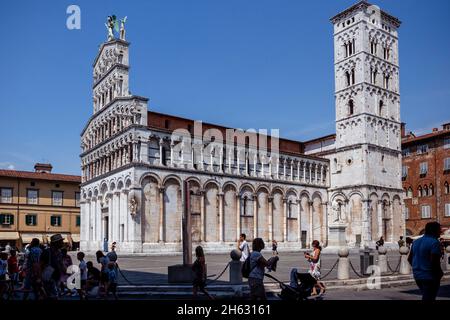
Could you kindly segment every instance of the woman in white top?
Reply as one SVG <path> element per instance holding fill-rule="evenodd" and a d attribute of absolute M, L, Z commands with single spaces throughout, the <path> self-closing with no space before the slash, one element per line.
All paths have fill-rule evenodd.
<path fill-rule="evenodd" d="M 308 261 L 310 265 L 309 272 L 311 275 L 316 281 L 316 283 L 312 291 L 312 295 L 316 295 L 317 293 L 317 288 L 321 289 L 320 290 L 320 294 L 324 293 L 325 292 L 325 288 L 324 283 L 320 282 L 321 272 L 320 273 L 321 262 L 320 258 L 321 252 L 322 249 L 318 240 L 314 240 L 312 243 L 313 250 L 312 254 L 306 253 L 305 252 L 305 257 Z"/>

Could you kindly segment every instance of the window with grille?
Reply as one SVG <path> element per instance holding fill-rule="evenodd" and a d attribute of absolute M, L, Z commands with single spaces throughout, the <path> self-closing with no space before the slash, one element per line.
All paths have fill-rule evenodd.
<path fill-rule="evenodd" d="M 62 206 L 63 202 L 63 192 L 59 191 L 52 191 L 52 205 L 55 206 Z"/>
<path fill-rule="evenodd" d="M 426 162 L 422 162 L 424 163 L 420 163 L 420 175 L 426 175 L 428 171 L 428 163 Z"/>
<path fill-rule="evenodd" d="M 421 208 L 421 213 L 422 219 L 432 218 L 431 217 L 431 207 L 428 205 L 423 205 Z"/>
<path fill-rule="evenodd" d="M 81 193 L 77 192 L 75 194 L 75 205 L 76 207 L 80 207 L 80 194 Z"/>
<path fill-rule="evenodd" d="M 402 178 L 406 178 L 408 174 L 408 167 L 406 166 L 402 166 Z"/>
<path fill-rule="evenodd" d="M 3 225 L 13 225 L 14 223 L 14 215 L 10 214 L 0 214 L 0 224 Z"/>
<path fill-rule="evenodd" d="M 445 206 L 445 215 L 446 217 L 450 217 L 450 203 L 446 203 Z"/>
<path fill-rule="evenodd" d="M 61 216 L 57 215 L 53 215 L 55 216 L 51 216 L 51 226 L 56 227 L 60 227 L 61 225 Z"/>
<path fill-rule="evenodd" d="M 1 203 L 12 203 L 12 189 L 10 188 L 1 188 L 0 195 L 0 199 Z"/>
<path fill-rule="evenodd" d="M 79 227 L 80 227 L 81 221 L 79 214 L 76 218 L 76 226 Z"/>
<path fill-rule="evenodd" d="M 28 189 L 27 192 L 27 203 L 30 204 L 38 204 L 38 190 L 30 189 Z"/>
<path fill-rule="evenodd" d="M 445 158 L 444 161 L 444 171 L 450 170 L 450 158 Z"/>
<path fill-rule="evenodd" d="M 37 215 L 31 214 L 33 215 L 29 214 L 31 215 L 26 215 L 25 217 L 25 221 L 27 226 L 36 226 L 37 224 Z"/>
<path fill-rule="evenodd" d="M 428 145 L 426 144 L 422 145 L 419 145 L 417 148 L 417 154 L 427 153 L 428 151 Z"/>

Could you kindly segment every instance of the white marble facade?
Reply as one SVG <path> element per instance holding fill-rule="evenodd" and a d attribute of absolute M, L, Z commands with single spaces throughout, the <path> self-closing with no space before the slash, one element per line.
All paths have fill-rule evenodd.
<path fill-rule="evenodd" d="M 313 238 L 327 246 L 330 224 L 345 223 L 347 244 L 360 246 L 371 245 L 382 234 L 389 243 L 404 234 L 403 199 L 401 184 L 400 115 L 398 84 L 398 20 L 362 1 L 333 18 L 335 49 L 336 99 L 336 138 L 328 144 L 320 157 L 312 155 L 318 153 L 317 144 L 305 145 L 305 154 L 280 153 L 265 149 L 256 151 L 244 144 L 209 149 L 213 141 L 194 140 L 186 149 L 184 136 L 148 126 L 148 99 L 130 94 L 128 78 L 128 43 L 117 39 L 102 44 L 94 64 L 93 113 L 81 135 L 82 194 L 81 205 L 81 250 L 93 251 L 103 248 L 104 240 L 117 242 L 119 251 L 133 253 L 180 252 L 182 239 L 181 220 L 183 209 L 183 181 L 189 181 L 192 230 L 191 235 L 194 244 L 202 244 L 207 251 L 224 252 L 235 246 L 239 233 L 246 233 L 249 239 L 260 237 L 266 241 L 277 240 L 282 251 L 308 247 Z"/>

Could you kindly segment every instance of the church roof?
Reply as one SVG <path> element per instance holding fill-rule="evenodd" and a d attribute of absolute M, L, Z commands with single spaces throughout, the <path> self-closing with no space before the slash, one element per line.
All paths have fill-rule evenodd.
<path fill-rule="evenodd" d="M 53 181 L 70 182 L 77 183 L 81 183 L 81 177 L 79 176 L 73 175 L 59 174 L 39 172 L 24 171 L 12 170 L 6 170 L 0 169 L 0 177 L 4 177 L 22 179 L 42 180 Z"/>

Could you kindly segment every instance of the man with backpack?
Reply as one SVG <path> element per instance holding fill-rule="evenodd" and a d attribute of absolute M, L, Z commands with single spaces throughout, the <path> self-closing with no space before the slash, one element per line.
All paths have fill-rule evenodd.
<path fill-rule="evenodd" d="M 260 238 L 255 238 L 252 243 L 252 251 L 245 261 L 242 267 L 242 273 L 243 277 L 248 278 L 248 282 L 250 289 L 250 296 L 251 300 L 266 300 L 266 295 L 263 280 L 264 280 L 265 268 L 271 266 L 271 263 L 264 258 L 261 253 L 265 246 L 264 241 Z M 275 259 L 278 260 L 278 257 L 274 257 Z"/>
<path fill-rule="evenodd" d="M 246 240 L 246 234 L 244 233 L 243 232 L 240 236 L 238 243 L 238 248 L 241 252 L 241 256 L 240 260 L 241 262 L 245 262 L 247 258 L 250 254 L 250 251 L 248 243 Z"/>

